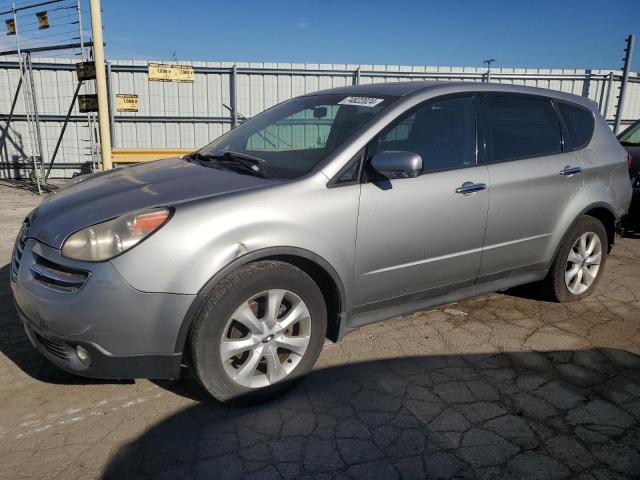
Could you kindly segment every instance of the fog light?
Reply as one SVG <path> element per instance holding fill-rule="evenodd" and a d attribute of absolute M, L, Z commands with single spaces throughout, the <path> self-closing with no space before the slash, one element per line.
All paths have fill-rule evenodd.
<path fill-rule="evenodd" d="M 75 349 L 76 354 L 78 358 L 83 365 L 87 366 L 91 363 L 91 359 L 89 354 L 87 350 L 81 346 L 79 344 Z"/>

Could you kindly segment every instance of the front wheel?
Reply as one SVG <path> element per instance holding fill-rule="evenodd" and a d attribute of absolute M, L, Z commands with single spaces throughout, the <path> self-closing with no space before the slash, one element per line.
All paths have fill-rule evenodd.
<path fill-rule="evenodd" d="M 608 250 L 607 233 L 602 223 L 594 217 L 584 216 L 573 225 L 565 237 L 544 283 L 549 295 L 554 299 L 561 302 L 575 301 L 590 295 L 595 288 L 603 273 Z"/>
<path fill-rule="evenodd" d="M 268 400 L 283 393 L 312 368 L 322 348 L 326 331 L 327 317 L 324 299 L 315 282 L 297 267 L 283 262 L 264 261 L 250 264 L 238 269 L 215 286 L 195 321 L 191 336 L 193 366 L 197 377 L 206 390 L 219 401 L 237 404 L 248 404 Z"/>

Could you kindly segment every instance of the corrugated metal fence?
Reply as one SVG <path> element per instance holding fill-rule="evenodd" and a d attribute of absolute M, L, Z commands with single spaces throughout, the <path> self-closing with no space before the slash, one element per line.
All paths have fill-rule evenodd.
<path fill-rule="evenodd" d="M 194 67 L 194 81 L 190 83 L 149 81 L 148 64 L 142 61 L 111 61 L 109 65 L 113 147 L 125 148 L 191 148 L 203 145 L 230 129 L 235 120 L 250 117 L 279 102 L 315 90 L 359 83 L 388 82 L 417 80 L 484 81 L 486 69 L 471 67 L 446 67 L 375 65 L 270 63 L 179 62 Z M 548 88 L 586 96 L 597 102 L 608 120 L 613 121 L 622 72 L 608 70 L 491 68 L 491 81 Z M 70 59 L 33 59 L 34 80 L 42 130 L 44 159 L 47 163 L 52 153 L 77 83 L 74 64 Z M 95 130 L 85 114 L 80 114 L 75 108 L 64 137 L 52 176 L 68 176 L 95 158 Z M 27 163 L 29 148 L 22 97 L 18 97 L 15 117 L 7 133 L 7 141 L 0 154 L 0 177 L 5 178 L 28 174 Z M 4 129 L 19 76 L 17 61 L 0 61 L 0 128 Z M 640 117 L 640 74 L 632 73 L 623 112 L 623 125 Z M 115 112 L 115 94 L 137 94 L 139 101 L 139 112 Z M 93 82 L 88 82 L 81 93 L 90 93 Z"/>

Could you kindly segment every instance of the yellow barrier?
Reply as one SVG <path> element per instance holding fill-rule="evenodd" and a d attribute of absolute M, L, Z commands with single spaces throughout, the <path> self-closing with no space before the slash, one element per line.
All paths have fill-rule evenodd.
<path fill-rule="evenodd" d="M 195 148 L 191 149 L 146 149 L 114 148 L 112 151 L 112 160 L 113 164 L 124 164 L 145 162 L 165 158 L 180 156 L 195 150 Z"/>

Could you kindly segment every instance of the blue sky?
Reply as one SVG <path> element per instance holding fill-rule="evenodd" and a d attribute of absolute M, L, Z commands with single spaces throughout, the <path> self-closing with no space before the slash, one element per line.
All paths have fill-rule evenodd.
<path fill-rule="evenodd" d="M 633 70 L 640 71 L 640 0 L 481 0 L 421 1 L 415 0 L 323 1 L 291 0 L 235 1 L 103 0 L 103 19 L 108 58 L 170 59 L 174 50 L 178 60 L 267 61 L 292 62 L 478 66 L 488 56 L 497 59 L 495 66 L 574 68 L 621 68 L 625 36 L 635 32 L 637 41 Z"/>

